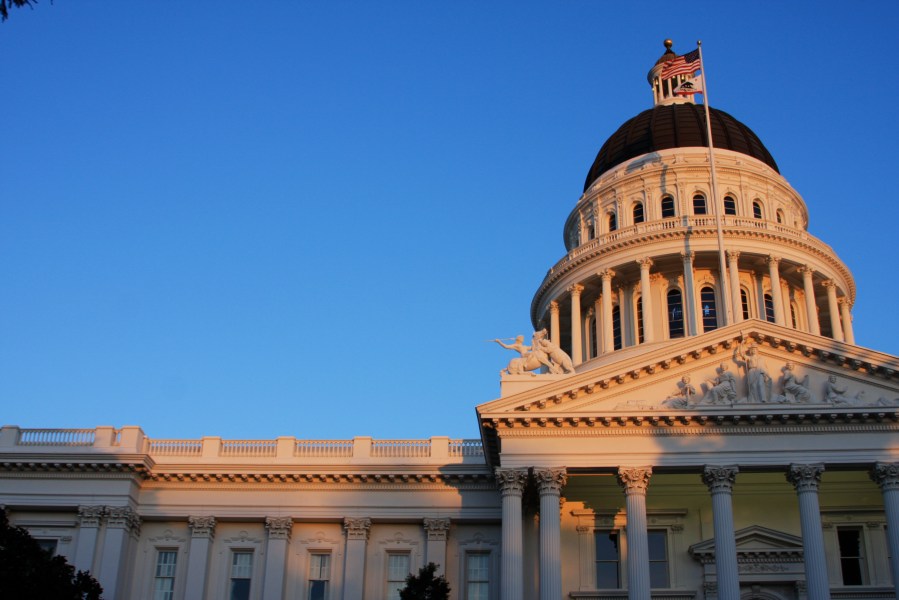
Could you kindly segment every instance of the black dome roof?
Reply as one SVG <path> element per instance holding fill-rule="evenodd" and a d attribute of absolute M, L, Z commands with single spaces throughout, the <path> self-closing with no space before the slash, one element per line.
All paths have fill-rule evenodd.
<path fill-rule="evenodd" d="M 684 147 L 707 147 L 704 106 L 700 104 L 684 103 L 656 106 L 625 122 L 602 146 L 586 178 L 584 191 L 605 172 L 637 156 L 665 149 Z M 748 155 L 763 162 L 779 173 L 778 167 L 772 156 L 755 133 L 745 125 L 725 112 L 710 107 L 713 141 L 716 149 L 725 149 Z"/>

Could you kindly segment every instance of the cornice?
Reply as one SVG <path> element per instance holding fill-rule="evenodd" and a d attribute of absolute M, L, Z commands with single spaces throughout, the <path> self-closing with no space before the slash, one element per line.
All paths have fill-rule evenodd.
<path fill-rule="evenodd" d="M 197 470 L 185 472 L 154 472 L 147 477 L 147 483 L 151 485 L 188 484 L 193 487 L 197 484 L 204 484 L 215 487 L 222 485 L 260 486 L 289 487 L 336 489 L 344 489 L 348 487 L 355 489 L 382 490 L 425 489 L 455 491 L 459 489 L 495 489 L 492 475 L 488 472 L 409 474 L 386 473 L 270 472 L 257 473 L 237 472 L 213 472 Z"/>
<path fill-rule="evenodd" d="M 129 478 L 143 479 L 147 477 L 149 472 L 148 466 L 142 462 L 78 462 L 48 461 L 46 455 L 35 455 L 32 460 L 22 459 L 21 455 L 6 455 L 0 457 L 0 475 L 5 476 L 20 474 L 43 475 L 48 477 L 62 475 L 73 477 L 84 476 L 90 478 L 116 479 Z"/>

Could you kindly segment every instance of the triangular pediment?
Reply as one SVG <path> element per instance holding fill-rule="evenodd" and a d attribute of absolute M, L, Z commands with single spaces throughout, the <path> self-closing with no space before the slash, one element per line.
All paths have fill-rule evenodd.
<path fill-rule="evenodd" d="M 752 320 L 701 335 L 649 346 L 641 353 L 625 353 L 620 360 L 581 364 L 577 372 L 566 376 L 533 376 L 537 381 L 528 389 L 479 406 L 477 410 L 482 419 L 530 416 L 536 418 L 597 417 L 623 414 L 701 414 L 737 411 L 758 411 L 789 409 L 824 411 L 864 408 L 889 411 L 899 408 L 899 358 L 848 344 L 760 321 Z"/>
<path fill-rule="evenodd" d="M 756 525 L 735 531 L 735 536 L 738 559 L 742 561 L 759 557 L 780 557 L 793 555 L 798 557 L 802 555 L 803 549 L 801 538 L 790 534 Z M 693 545 L 689 548 L 690 554 L 700 560 L 713 558 L 715 553 L 715 539 L 708 539 Z"/>

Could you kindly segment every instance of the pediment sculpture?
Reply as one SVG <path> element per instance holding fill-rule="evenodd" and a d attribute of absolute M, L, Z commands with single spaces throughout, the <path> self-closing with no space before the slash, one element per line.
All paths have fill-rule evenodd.
<path fill-rule="evenodd" d="M 520 335 L 515 338 L 513 343 L 509 344 L 499 339 L 493 340 L 504 348 L 517 351 L 521 357 L 512 359 L 506 367 L 500 371 L 501 374 L 518 375 L 530 372 L 533 376 L 537 374 L 532 372 L 544 367 L 550 374 L 574 373 L 574 368 L 571 357 L 548 338 L 546 329 L 534 332 L 531 346 L 524 344 L 524 336 Z"/>

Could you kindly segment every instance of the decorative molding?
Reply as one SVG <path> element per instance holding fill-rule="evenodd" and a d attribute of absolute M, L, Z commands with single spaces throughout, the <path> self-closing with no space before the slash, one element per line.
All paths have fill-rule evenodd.
<path fill-rule="evenodd" d="M 645 494 L 648 487 L 652 472 L 651 466 L 646 466 L 642 467 L 619 467 L 617 474 L 617 480 L 627 495 L 634 494 Z"/>
<path fill-rule="evenodd" d="M 191 531 L 191 537 L 196 538 L 214 538 L 216 522 L 214 516 L 190 516 L 188 519 L 188 526 Z"/>
<path fill-rule="evenodd" d="M 821 476 L 824 471 L 824 464 L 791 464 L 786 475 L 787 480 L 794 486 L 797 492 L 817 491 L 820 485 Z"/>
<path fill-rule="evenodd" d="M 885 463 L 877 462 L 874 466 L 870 473 L 871 479 L 884 491 L 899 489 L 899 463 Z"/>
<path fill-rule="evenodd" d="M 136 534 L 140 531 L 141 520 L 137 513 L 130 507 L 127 506 L 123 507 L 106 507 L 106 522 L 107 528 L 119 528 Z"/>
<path fill-rule="evenodd" d="M 291 536 L 293 525 L 293 521 L 292 517 L 266 517 L 265 522 L 265 527 L 268 531 L 269 539 L 278 539 L 289 540 Z"/>
<path fill-rule="evenodd" d="M 534 475 L 541 497 L 545 494 L 560 495 L 561 489 L 567 481 L 567 470 L 563 467 L 557 468 L 534 468 Z"/>
<path fill-rule="evenodd" d="M 428 541 L 446 541 L 450 525 L 450 518 L 425 518 L 423 521 L 423 527 L 427 534 Z"/>
<path fill-rule="evenodd" d="M 708 465 L 704 467 L 702 475 L 703 482 L 708 486 L 709 491 L 713 494 L 722 492 L 728 494 L 732 493 L 735 482 L 735 478 L 739 471 L 738 466 L 716 466 Z"/>
<path fill-rule="evenodd" d="M 516 496 L 522 496 L 527 479 L 527 470 L 523 469 L 505 468 L 497 467 L 494 472 L 497 483 L 501 490 L 503 496 L 511 495 Z"/>
<path fill-rule="evenodd" d="M 371 519 L 367 518 L 344 518 L 344 527 L 348 540 L 367 540 L 368 538 L 371 525 Z"/>
<path fill-rule="evenodd" d="M 102 519 L 105 514 L 105 506 L 79 506 L 78 510 L 79 526 L 83 528 L 88 527 L 99 527 Z"/>

